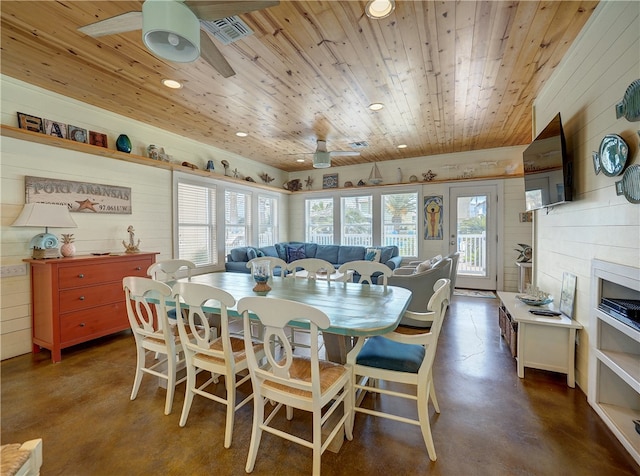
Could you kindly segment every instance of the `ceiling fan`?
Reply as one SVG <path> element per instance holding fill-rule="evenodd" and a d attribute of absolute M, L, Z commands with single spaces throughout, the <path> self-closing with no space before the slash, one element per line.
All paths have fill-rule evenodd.
<path fill-rule="evenodd" d="M 145 0 L 142 5 L 142 11 L 132 11 L 84 26 L 77 29 L 94 38 L 142 29 L 142 38 L 145 45 L 153 54 L 173 62 L 193 62 L 200 56 L 225 78 L 233 76 L 235 72 L 204 30 L 202 23 L 221 19 L 278 5 L 280 1 L 218 0 L 207 1 L 189 0 Z"/>
<path fill-rule="evenodd" d="M 317 139 L 317 145 L 316 150 L 313 154 L 313 168 L 327 168 L 331 166 L 331 157 L 338 157 L 359 156 L 361 152 L 355 151 L 327 151 L 326 140 Z"/>

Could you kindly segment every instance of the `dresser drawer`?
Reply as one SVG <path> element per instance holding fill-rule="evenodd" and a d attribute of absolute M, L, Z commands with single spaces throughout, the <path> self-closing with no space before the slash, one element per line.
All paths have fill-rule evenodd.
<path fill-rule="evenodd" d="M 77 287 L 94 285 L 94 284 L 118 281 L 127 276 L 147 276 L 146 271 L 153 261 L 149 257 L 136 260 L 130 260 L 112 263 L 102 263 L 90 265 L 83 265 L 63 267 L 59 267 L 58 280 L 60 289 L 67 289 Z"/>
<path fill-rule="evenodd" d="M 95 307 L 114 302 L 124 302 L 124 292 L 121 281 L 116 283 L 101 284 L 79 288 L 76 288 L 60 291 L 59 312 L 62 313 Z"/>
<path fill-rule="evenodd" d="M 93 308 L 66 314 L 60 316 L 60 336 L 61 342 L 65 347 L 70 345 L 130 328 L 126 312 L 126 307 L 123 301 Z"/>

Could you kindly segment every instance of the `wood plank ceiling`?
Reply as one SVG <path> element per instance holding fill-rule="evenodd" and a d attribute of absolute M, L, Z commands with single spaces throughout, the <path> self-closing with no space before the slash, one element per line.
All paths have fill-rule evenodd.
<path fill-rule="evenodd" d="M 255 33 L 230 45 L 216 44 L 237 74 L 225 79 L 200 58 L 192 63 L 171 63 L 156 57 L 144 48 L 139 30 L 95 39 L 76 31 L 78 27 L 129 11 L 141 11 L 142 1 L 1 1 L 1 68 L 3 74 L 286 171 L 309 170 L 317 138 L 327 140 L 328 150 L 353 150 L 350 143 L 367 141 L 359 157 L 333 157 L 332 164 L 337 166 L 526 144 L 532 140 L 532 103 L 597 5 L 598 1 L 397 1 L 395 12 L 384 20 L 372 20 L 363 14 L 365 1 L 282 1 L 278 6 L 240 16 Z M 181 90 L 171 90 L 161 85 L 162 78 L 177 79 L 185 84 Z M 386 108 L 376 113 L 367 108 L 373 102 L 382 102 Z M 248 131 L 248 138 L 235 137 L 236 131 Z"/>

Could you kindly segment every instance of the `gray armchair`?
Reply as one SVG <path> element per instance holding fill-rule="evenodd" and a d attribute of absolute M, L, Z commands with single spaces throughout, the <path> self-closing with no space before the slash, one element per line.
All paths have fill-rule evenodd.
<path fill-rule="evenodd" d="M 409 274 L 394 274 L 388 278 L 388 285 L 402 287 L 412 291 L 412 298 L 408 307 L 408 311 L 419 312 L 426 312 L 428 303 L 433 293 L 434 285 L 438 279 L 445 278 L 450 280 L 452 267 L 453 259 L 449 258 L 445 258 L 433 266 L 432 268 L 422 272 Z M 414 320 L 404 317 L 399 324 L 417 327 L 424 327 L 426 323 Z M 397 272 L 403 273 L 402 267 Z"/>

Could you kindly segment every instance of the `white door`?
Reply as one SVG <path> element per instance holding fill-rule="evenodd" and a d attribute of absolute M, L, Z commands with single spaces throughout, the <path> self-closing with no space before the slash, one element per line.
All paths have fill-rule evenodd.
<path fill-rule="evenodd" d="M 454 186 L 449 189 L 450 206 L 449 223 L 449 252 L 460 252 L 456 287 L 461 288 L 489 290 L 497 290 L 497 245 L 498 241 L 497 226 L 497 209 L 498 191 L 496 185 L 469 185 L 467 186 Z"/>

